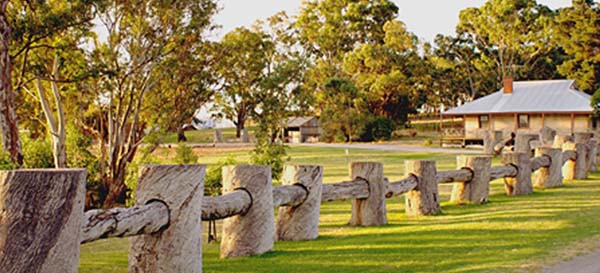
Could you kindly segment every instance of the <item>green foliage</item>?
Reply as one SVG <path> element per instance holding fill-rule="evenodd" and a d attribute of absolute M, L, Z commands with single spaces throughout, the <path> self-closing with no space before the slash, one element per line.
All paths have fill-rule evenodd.
<path fill-rule="evenodd" d="M 0 170 L 9 170 L 16 169 L 17 167 L 17 165 L 12 162 L 10 156 L 10 154 L 6 153 L 0 153 Z"/>
<path fill-rule="evenodd" d="M 24 160 L 23 168 L 54 168 L 54 160 L 53 156 L 51 143 L 48 139 L 44 138 L 40 138 L 34 139 L 28 137 L 22 138 Z"/>
<path fill-rule="evenodd" d="M 388 140 L 391 138 L 392 134 L 396 128 L 394 121 L 390 119 L 383 117 L 377 117 L 372 120 L 366 125 L 365 131 L 361 137 L 361 141 L 375 141 Z"/>
<path fill-rule="evenodd" d="M 592 96 L 590 100 L 591 100 L 591 106 L 593 109 L 594 114 L 596 117 L 600 116 L 600 87 Z"/>
<path fill-rule="evenodd" d="M 323 109 L 319 122 L 322 129 L 322 137 L 324 141 L 338 141 L 349 142 L 354 140 L 358 140 L 363 133 L 368 120 L 371 114 L 366 109 L 366 99 L 364 94 L 360 93 L 352 81 L 340 78 L 331 78 L 325 84 L 324 91 L 319 96 Z"/>
<path fill-rule="evenodd" d="M 102 196 L 106 194 L 103 190 L 101 184 L 102 178 L 101 176 L 100 163 L 97 157 L 90 152 L 93 144 L 93 138 L 72 123 L 68 123 L 66 130 L 66 150 L 68 166 L 72 168 L 85 168 L 87 172 L 86 183 L 86 209 L 97 208 L 102 207 L 100 202 Z"/>
<path fill-rule="evenodd" d="M 217 196 L 221 194 L 222 186 L 222 167 L 230 165 L 235 165 L 236 163 L 235 156 L 232 154 L 225 156 L 225 159 L 220 160 L 215 164 L 211 165 L 207 170 L 205 179 L 204 194 L 206 196 Z"/>
<path fill-rule="evenodd" d="M 179 143 L 176 148 L 176 154 L 174 159 L 175 163 L 180 164 L 193 164 L 198 162 L 198 157 L 194 152 L 191 146 L 189 146 L 183 143 Z"/>
<path fill-rule="evenodd" d="M 279 180 L 281 176 L 285 162 L 289 161 L 290 157 L 286 158 L 287 153 L 286 150 L 287 146 L 286 146 L 278 140 L 274 142 L 271 142 L 263 140 L 257 140 L 255 147 L 251 155 L 251 162 L 252 164 L 269 166 L 271 169 L 271 173 L 273 180 Z"/>

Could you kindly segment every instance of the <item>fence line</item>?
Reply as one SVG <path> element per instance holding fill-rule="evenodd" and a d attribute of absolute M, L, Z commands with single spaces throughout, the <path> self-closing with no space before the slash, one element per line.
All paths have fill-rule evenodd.
<path fill-rule="evenodd" d="M 227 166 L 223 170 L 223 195 L 215 197 L 203 197 L 205 165 L 156 165 L 144 166 L 140 174 L 134 207 L 83 212 L 83 190 L 85 183 L 85 170 L 21 170 L 0 172 L 0 209 L 6 211 L 0 231 L 0 267 L 9 272 L 77 272 L 80 244 L 108 237 L 132 237 L 129 264 L 129 272 L 202 272 L 201 221 L 224 219 L 221 247 L 221 257 L 226 258 L 262 254 L 272 249 L 275 240 L 286 241 L 312 240 L 318 237 L 320 203 L 339 200 L 352 200 L 352 212 L 348 225 L 363 226 L 374 226 L 387 224 L 386 199 L 405 194 L 407 216 L 434 215 L 441 212 L 438 184 L 453 183 L 451 201 L 483 204 L 489 201 L 490 181 L 503 177 L 507 195 L 525 195 L 533 192 L 533 186 L 546 188 L 561 186 L 564 179 L 586 179 L 589 172 L 597 169 L 598 144 L 589 133 L 576 133 L 573 137 L 555 136 L 552 144 L 547 135 L 540 137 L 529 134 L 518 134 L 515 138 L 515 151 L 502 154 L 502 166 L 492 166 L 492 156 L 457 156 L 457 170 L 437 171 L 435 161 L 421 160 L 405 160 L 405 178 L 390 183 L 383 175 L 383 164 L 374 162 L 353 162 L 350 166 L 350 180 L 329 184 L 322 184 L 323 167 L 319 166 L 285 166 L 283 174 L 283 186 L 272 187 L 270 168 L 246 165 Z M 273 208 L 280 208 L 276 220 L 274 216 Z"/>

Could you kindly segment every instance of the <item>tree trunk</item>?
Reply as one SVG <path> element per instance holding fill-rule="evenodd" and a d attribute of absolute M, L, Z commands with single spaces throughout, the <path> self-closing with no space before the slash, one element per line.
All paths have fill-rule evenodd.
<path fill-rule="evenodd" d="M 185 135 L 185 131 L 182 126 L 177 129 L 177 141 L 180 142 L 187 142 L 187 139 Z"/>
<path fill-rule="evenodd" d="M 103 207 L 107 208 L 114 207 L 115 204 L 124 204 L 126 199 L 126 190 L 127 188 L 125 182 L 125 174 L 124 176 L 125 169 L 119 170 L 119 174 L 115 177 L 109 177 L 105 178 L 105 182 L 103 183 L 106 188 L 108 192 L 103 204 Z"/>
<path fill-rule="evenodd" d="M 11 29 L 6 16 L 6 9 L 9 1 L 5 1 L 0 2 L 0 130 L 2 134 L 2 151 L 10 154 L 11 161 L 19 166 L 23 165 L 23 159 L 19 137 L 18 124 L 15 107 L 15 95 L 12 89 L 11 72 L 11 62 L 9 48 L 9 44 L 11 33 Z"/>

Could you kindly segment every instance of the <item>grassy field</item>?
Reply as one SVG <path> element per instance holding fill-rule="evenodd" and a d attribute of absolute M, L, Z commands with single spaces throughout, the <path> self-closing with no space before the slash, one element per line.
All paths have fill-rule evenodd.
<path fill-rule="evenodd" d="M 189 144 L 198 143 L 214 143 L 214 129 L 204 129 L 202 130 L 197 130 L 189 131 L 185 132 L 186 137 Z M 238 141 L 235 128 L 223 128 L 219 130 L 221 130 L 224 142 L 234 142 Z M 173 132 L 167 134 L 163 140 L 164 143 L 177 143 L 177 134 Z M 254 126 L 247 127 L 249 136 L 252 137 L 254 136 Z"/>
<path fill-rule="evenodd" d="M 591 174 L 590 180 L 569 182 L 564 188 L 538 190 L 531 196 L 509 197 L 504 195 L 502 181 L 494 181 L 491 188 L 490 203 L 482 206 L 469 205 L 461 206 L 447 202 L 442 203 L 443 214 L 429 217 L 409 218 L 404 215 L 403 197 L 388 199 L 388 225 L 381 227 L 358 228 L 345 226 L 350 216 L 351 206 L 349 201 L 322 204 L 320 223 L 320 236 L 317 240 L 304 242 L 276 242 L 274 250 L 262 256 L 224 260 L 218 258 L 219 244 L 204 244 L 204 272 L 508 272 L 537 271 L 543 266 L 578 254 L 583 250 L 600 246 L 600 173 Z M 352 161 L 379 161 L 384 163 L 386 176 L 395 179 L 403 176 L 403 161 L 407 159 L 429 159 L 438 161 L 438 169 L 455 169 L 454 156 L 438 154 L 422 154 L 374 151 L 295 147 L 290 152 L 292 163 L 323 164 L 326 183 L 347 179 L 347 162 Z M 82 246 L 80 272 L 127 272 L 128 239 L 117 239 L 102 240 Z M 214 163 L 227 154 L 234 154 L 240 163 L 248 159 L 247 150 L 223 150 L 197 149 L 201 163 Z M 450 187 L 444 185 L 440 190 L 442 200 L 448 200 Z M 162 156 L 168 158 L 172 152 L 161 150 Z"/>

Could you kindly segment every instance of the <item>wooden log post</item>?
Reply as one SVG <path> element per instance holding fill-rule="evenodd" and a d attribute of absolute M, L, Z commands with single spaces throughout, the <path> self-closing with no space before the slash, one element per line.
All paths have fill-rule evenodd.
<path fill-rule="evenodd" d="M 129 258 L 129 272 L 141 273 L 146 272 L 183 272 L 202 273 L 202 246 L 201 241 L 202 227 L 201 223 L 202 201 L 204 190 L 205 165 L 146 165 L 141 168 L 135 198 L 136 205 L 142 205 L 154 202 L 163 202 L 168 208 L 169 225 L 159 232 L 132 237 Z"/>
<path fill-rule="evenodd" d="M 527 153 L 530 156 L 532 156 L 532 147 L 530 142 L 534 140 L 539 140 L 539 135 L 535 134 L 517 133 L 515 141 L 514 153 L 515 152 Z"/>
<path fill-rule="evenodd" d="M 588 175 L 587 152 L 587 144 L 583 143 L 570 143 L 566 145 L 571 145 L 570 149 L 575 151 L 576 155 L 575 161 L 569 161 L 564 165 L 566 166 L 571 164 L 575 164 L 566 170 L 563 170 L 563 174 L 566 179 L 587 179 Z M 568 169 L 572 169 L 572 175 L 567 176 L 567 173 L 564 172 L 570 170 Z"/>
<path fill-rule="evenodd" d="M 573 134 L 573 141 L 576 143 L 586 143 L 593 138 L 593 133 L 585 132 L 577 132 Z"/>
<path fill-rule="evenodd" d="M 279 208 L 276 230 L 277 240 L 284 241 L 289 241 L 312 240 L 318 238 L 318 230 L 322 188 L 322 184 L 323 166 L 291 166 L 289 165 L 284 167 L 282 183 L 285 185 L 295 185 L 304 189 L 308 193 L 300 205 L 291 207 L 288 206 Z"/>
<path fill-rule="evenodd" d="M 250 194 L 252 201 L 250 208 L 244 213 L 227 218 L 223 222 L 222 240 L 220 248 L 221 249 L 220 258 L 229 258 L 242 256 L 257 255 L 270 251 L 274 245 L 275 224 L 274 222 L 272 184 L 270 168 L 265 166 L 239 165 L 234 166 L 225 166 L 222 171 L 223 177 L 223 194 L 238 190 L 245 190 Z"/>
<path fill-rule="evenodd" d="M 57 170 L 24 170 L 4 171 L 0 172 L 0 271 L 8 273 L 52 273 L 57 272 L 74 273 L 78 272 L 80 244 L 80 231 L 83 221 L 86 170 L 76 169 L 59 169 Z"/>
<path fill-rule="evenodd" d="M 597 171 L 597 160 L 598 148 L 598 144 L 597 140 L 593 139 L 592 139 L 588 141 L 587 146 L 587 158 L 586 162 L 588 166 L 588 170 L 589 172 L 593 172 Z"/>
<path fill-rule="evenodd" d="M 214 132 L 214 143 L 223 143 L 223 137 L 222 133 L 220 129 L 215 129 Z"/>
<path fill-rule="evenodd" d="M 249 137 L 248 131 L 247 128 L 243 128 L 241 131 L 241 142 L 244 143 L 248 143 L 250 142 Z"/>
<path fill-rule="evenodd" d="M 534 186 L 541 188 L 559 187 L 563 185 L 562 168 L 562 150 L 554 148 L 543 147 L 535 149 L 535 157 L 547 157 L 549 160 L 549 166 L 545 167 L 543 166 L 535 172 L 534 179 Z"/>
<path fill-rule="evenodd" d="M 427 161 L 407 160 L 405 163 L 405 175 L 407 176 L 411 175 L 416 177 L 417 181 L 417 187 L 405 195 L 405 200 L 406 204 L 405 208 L 407 216 L 434 215 L 441 212 L 438 189 L 438 184 L 436 180 L 436 166 L 435 161 Z"/>
<path fill-rule="evenodd" d="M 542 146 L 546 147 L 550 147 L 553 145 L 556 135 L 556 130 L 553 129 L 546 126 L 545 126 L 540 130 L 539 134 L 540 136 L 540 140 L 542 144 Z"/>
<path fill-rule="evenodd" d="M 507 195 L 525 195 L 533 193 L 532 185 L 531 176 L 532 171 L 530 158 L 528 153 L 519 152 L 503 153 L 502 164 L 509 164 L 517 168 L 517 174 L 513 177 L 508 177 L 504 178 L 505 188 Z"/>
<path fill-rule="evenodd" d="M 386 200 L 385 195 L 387 191 L 383 173 L 383 164 L 375 162 L 352 162 L 350 165 L 350 175 L 352 179 L 362 178 L 367 181 L 369 189 L 369 196 L 366 198 L 361 198 L 353 199 L 352 204 L 352 214 L 348 225 L 357 226 L 372 226 L 385 225 L 387 222 Z"/>
<path fill-rule="evenodd" d="M 462 203 L 469 202 L 476 204 L 483 204 L 488 202 L 489 190 L 489 185 L 491 173 L 491 165 L 492 157 L 488 156 L 466 156 L 462 155 L 457 157 L 457 166 L 462 169 L 469 169 L 472 173 L 472 178 L 468 181 L 461 181 L 458 183 L 454 183 L 451 197 L 451 201 Z"/>
<path fill-rule="evenodd" d="M 482 131 L 484 146 L 484 154 L 489 155 L 494 155 L 496 154 L 495 147 L 498 143 L 502 141 L 502 131 L 486 130 Z"/>
<path fill-rule="evenodd" d="M 564 163 L 562 168 L 562 172 L 564 179 L 569 180 L 574 180 L 575 178 L 577 159 L 576 144 L 573 142 L 569 141 L 564 143 L 563 143 L 562 147 L 563 153 L 563 161 Z M 567 155 L 572 153 L 576 156 L 572 158 L 571 157 Z"/>
<path fill-rule="evenodd" d="M 553 146 L 551 147 L 561 149 L 563 148 L 563 144 L 567 142 L 571 142 L 573 141 L 573 137 L 569 135 L 556 135 L 554 139 Z"/>

